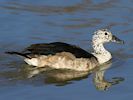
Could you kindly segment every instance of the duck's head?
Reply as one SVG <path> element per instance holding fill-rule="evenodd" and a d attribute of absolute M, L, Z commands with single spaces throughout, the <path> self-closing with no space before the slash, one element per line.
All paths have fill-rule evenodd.
<path fill-rule="evenodd" d="M 109 42 L 114 42 L 124 44 L 124 42 L 125 41 L 121 40 L 111 33 L 109 30 L 105 29 L 103 29 L 95 31 L 93 37 L 92 41 L 93 43 L 102 44 Z"/>

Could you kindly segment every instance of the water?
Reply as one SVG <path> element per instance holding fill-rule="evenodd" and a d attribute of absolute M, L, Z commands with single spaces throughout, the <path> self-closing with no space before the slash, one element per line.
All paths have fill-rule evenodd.
<path fill-rule="evenodd" d="M 133 41 L 133 28 L 133 6 L 132 8 L 133 1 L 131 0 L 71 0 L 35 0 L 37 1 L 29 0 L 0 0 L 0 44 L 0 66 L 0 100 L 25 100 L 29 99 L 36 100 L 76 100 L 86 99 L 98 100 L 96 99 L 103 100 L 107 99 L 110 100 L 115 99 L 122 100 L 129 99 L 133 97 L 133 89 L 132 85 L 133 81 L 132 75 L 133 53 L 131 52 L 133 49 L 132 45 Z M 87 50 L 91 50 L 91 44 L 90 42 L 92 34 L 94 31 L 103 28 L 107 28 L 111 30 L 117 36 L 125 41 L 125 45 L 109 44 L 105 46 L 112 52 L 113 56 L 112 63 L 106 65 L 106 68 L 112 67 L 104 71 L 97 71 L 93 74 L 85 73 L 78 73 L 69 71 L 65 71 L 50 70 L 46 72 L 42 69 L 31 69 L 23 62 L 21 58 L 4 54 L 4 51 L 12 50 L 16 50 L 20 51 L 27 46 L 34 43 L 38 43 L 58 41 L 65 42 L 77 45 Z M 112 82 L 114 77 L 119 80 L 114 81 L 118 85 L 109 86 L 108 90 L 104 92 L 104 83 L 107 84 L 110 82 Z M 102 78 L 100 81 L 95 80 L 97 78 L 96 75 Z M 99 85 L 95 83 L 100 82 Z"/>

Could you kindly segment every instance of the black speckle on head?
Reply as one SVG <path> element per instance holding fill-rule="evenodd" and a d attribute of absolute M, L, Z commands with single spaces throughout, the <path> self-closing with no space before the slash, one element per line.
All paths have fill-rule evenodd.
<path fill-rule="evenodd" d="M 102 31 L 107 31 L 107 29 L 102 29 Z"/>

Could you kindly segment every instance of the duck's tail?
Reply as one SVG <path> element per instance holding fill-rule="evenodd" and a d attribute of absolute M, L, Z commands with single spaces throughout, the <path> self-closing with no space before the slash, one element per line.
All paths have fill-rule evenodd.
<path fill-rule="evenodd" d="M 13 55 L 17 55 L 27 58 L 32 59 L 26 54 L 22 53 L 13 51 L 8 51 L 10 52 L 4 52 L 7 54 Z"/>

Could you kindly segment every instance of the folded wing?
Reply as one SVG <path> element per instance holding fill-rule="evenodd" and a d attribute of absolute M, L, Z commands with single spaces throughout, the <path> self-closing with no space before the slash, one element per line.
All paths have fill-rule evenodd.
<path fill-rule="evenodd" d="M 28 55 L 55 55 L 57 53 L 63 52 L 67 52 L 72 53 L 75 57 L 80 58 L 88 58 L 95 57 L 95 56 L 80 48 L 74 45 L 67 44 L 67 43 L 58 42 L 54 42 L 52 43 L 48 43 L 34 44 L 25 49 L 22 53 Z"/>

